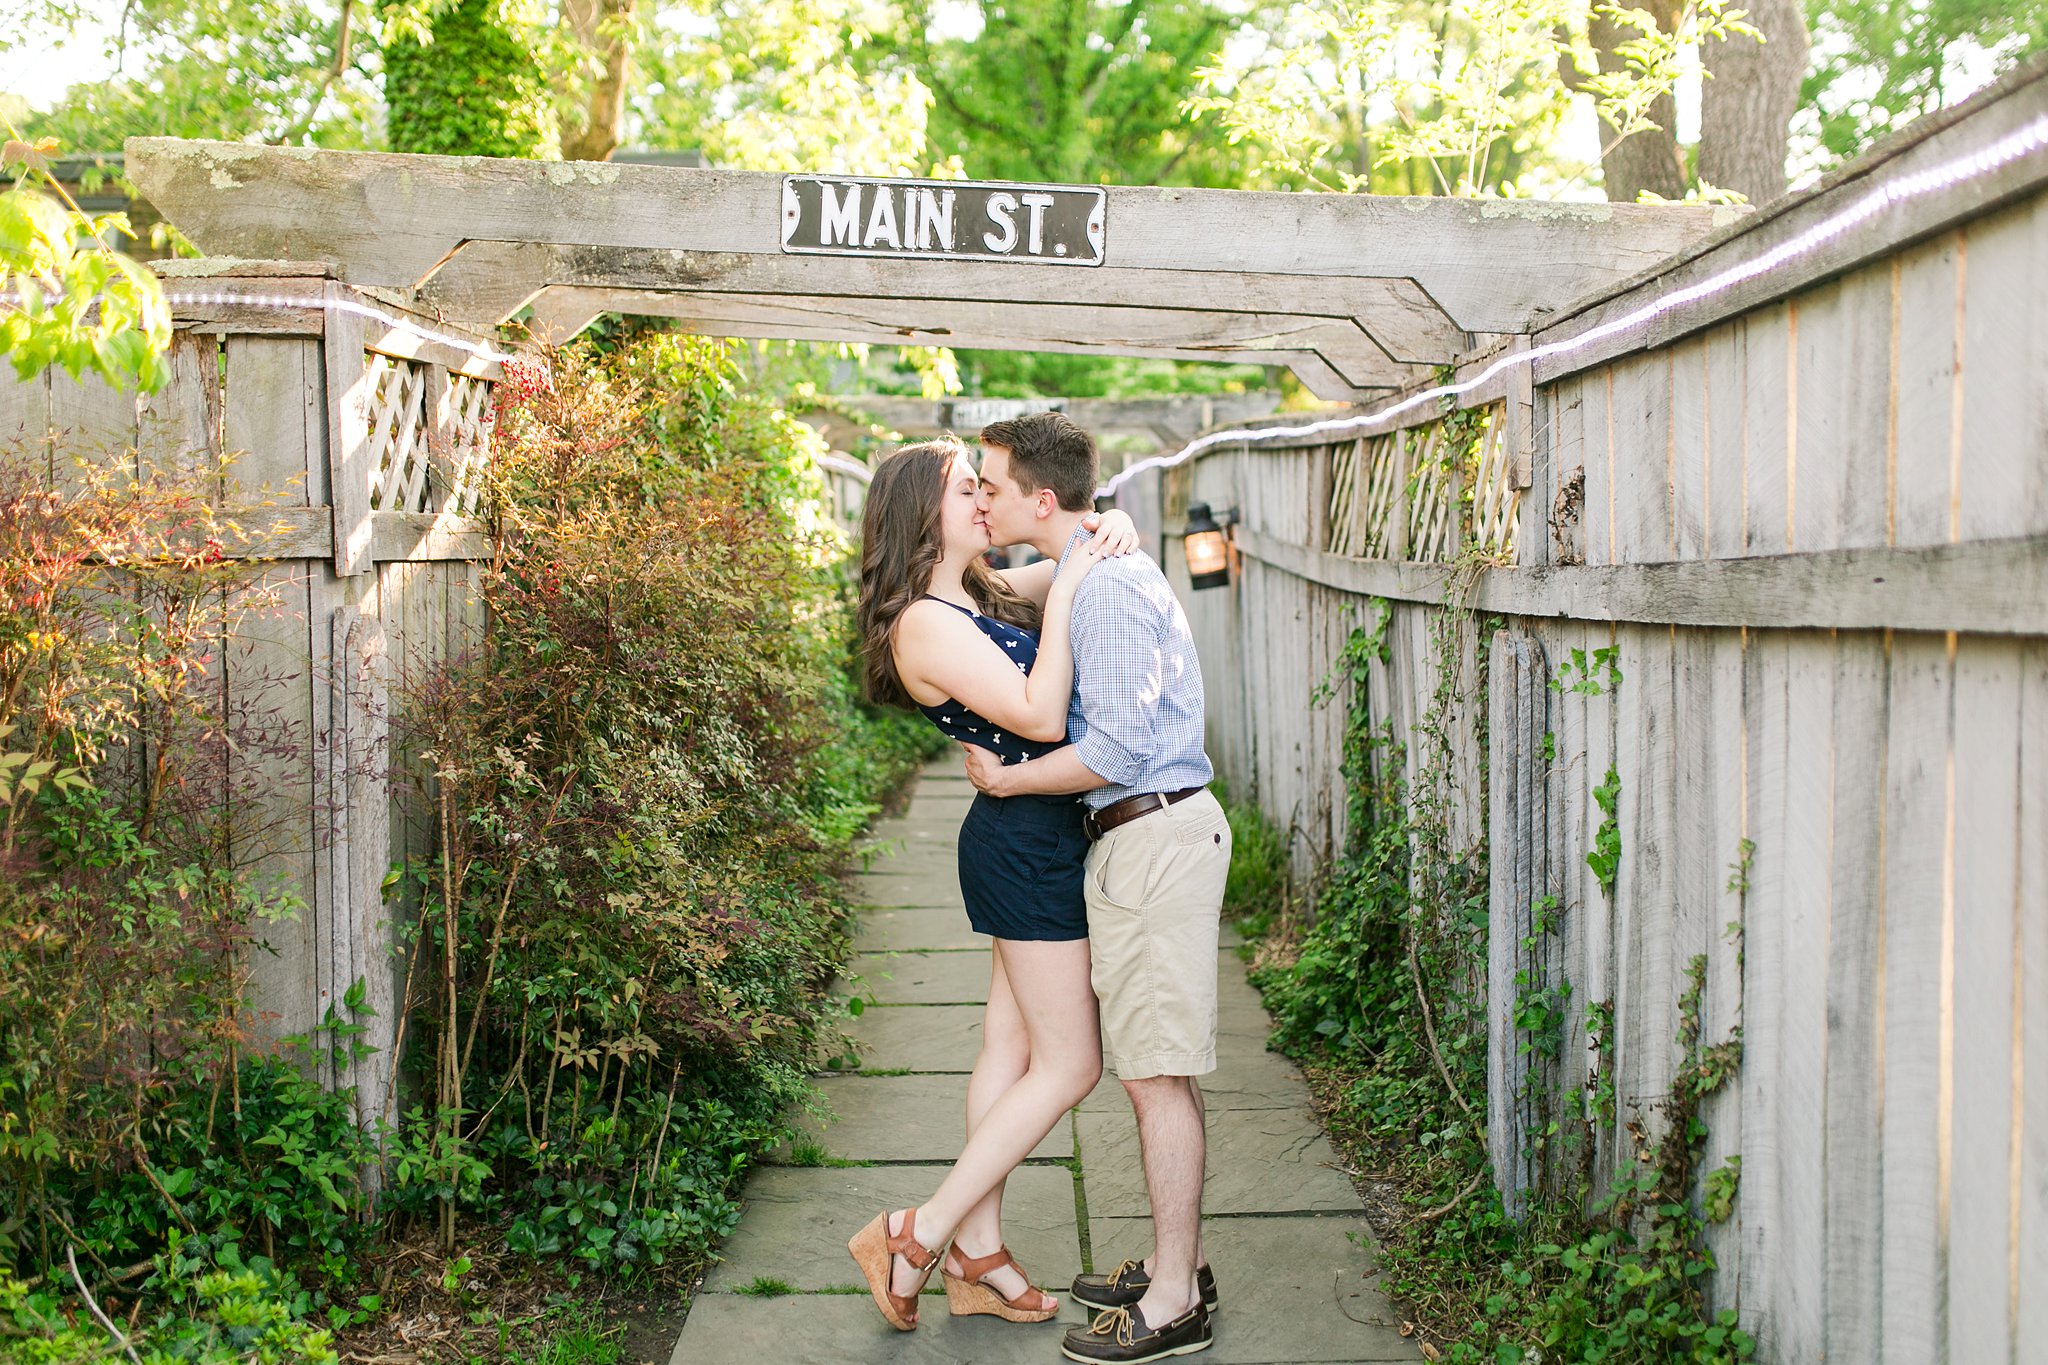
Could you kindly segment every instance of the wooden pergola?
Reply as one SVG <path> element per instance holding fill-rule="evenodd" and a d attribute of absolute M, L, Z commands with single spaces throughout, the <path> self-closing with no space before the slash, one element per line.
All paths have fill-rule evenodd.
<path fill-rule="evenodd" d="M 1059 191 L 1099 195 L 1106 240 L 1092 265 L 899 253 L 802 254 L 785 249 L 792 176 L 707 169 L 339 152 L 172 139 L 133 139 L 127 147 L 131 173 L 145 195 L 212 257 L 327 262 L 348 285 L 405 291 L 411 301 L 468 325 L 497 324 L 530 307 L 536 329 L 565 338 L 606 312 L 672 317 L 701 332 L 738 336 L 1071 352 L 1286 365 L 1320 398 L 1357 401 L 1408 387 L 1493 339 L 1526 333 L 1571 304 L 1657 266 L 1729 220 L 1730 209 L 1289 194 L 1134 187 Z"/>

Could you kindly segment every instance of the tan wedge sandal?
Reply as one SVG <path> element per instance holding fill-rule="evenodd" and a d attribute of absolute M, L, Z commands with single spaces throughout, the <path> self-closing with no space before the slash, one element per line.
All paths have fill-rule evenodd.
<path fill-rule="evenodd" d="M 917 1325 L 916 1299 L 932 1269 L 940 1263 L 941 1252 L 929 1249 L 916 1240 L 914 1226 L 916 1209 L 905 1210 L 901 1233 L 891 1235 L 888 1230 L 889 1210 L 881 1213 L 850 1240 L 847 1248 L 864 1275 L 876 1303 L 889 1323 L 899 1331 L 912 1331 Z M 902 1255 L 914 1269 L 921 1272 L 917 1289 L 909 1296 L 898 1296 L 891 1291 L 892 1257 Z"/>
<path fill-rule="evenodd" d="M 958 1275 L 942 1264 L 941 1273 L 950 1313 L 955 1316 L 993 1314 L 1013 1323 L 1038 1323 L 1052 1318 L 1057 1311 L 1057 1302 L 1037 1287 L 1005 1246 L 988 1256 L 968 1257 L 957 1253 L 960 1269 Z M 1028 1286 L 1013 1299 L 1004 1296 L 985 1281 L 988 1274 L 1005 1266 L 1015 1270 Z"/>

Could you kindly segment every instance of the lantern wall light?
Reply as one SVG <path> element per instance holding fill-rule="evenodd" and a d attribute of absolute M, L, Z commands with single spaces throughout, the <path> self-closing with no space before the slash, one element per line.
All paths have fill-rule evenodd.
<path fill-rule="evenodd" d="M 1182 533 L 1184 551 L 1192 589 L 1196 590 L 1227 586 L 1231 579 L 1235 552 L 1227 528 L 1236 525 L 1239 518 L 1235 507 L 1222 512 L 1220 522 L 1206 503 L 1192 503 L 1187 510 L 1187 525 Z"/>

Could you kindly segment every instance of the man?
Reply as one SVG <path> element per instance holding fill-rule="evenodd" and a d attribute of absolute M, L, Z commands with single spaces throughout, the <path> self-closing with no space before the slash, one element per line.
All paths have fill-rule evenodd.
<path fill-rule="evenodd" d="M 1032 762 L 1002 767 L 980 750 L 968 750 L 968 774 L 978 788 L 1000 797 L 1027 792 L 1083 794 L 1091 840 L 1085 882 L 1093 988 L 1100 1002 L 1105 1053 L 1135 1108 L 1155 1236 L 1153 1256 L 1108 1275 L 1081 1276 L 1071 1287 L 1075 1299 L 1102 1310 L 1091 1327 L 1070 1329 L 1061 1349 L 1075 1361 L 1143 1362 L 1208 1348 L 1217 1294 L 1201 1248 L 1200 1212 L 1205 1152 L 1203 1103 L 1196 1078 L 1214 1070 L 1219 918 L 1231 844 L 1227 819 L 1206 786 L 1213 774 L 1203 747 L 1204 694 L 1187 618 L 1158 565 L 1142 552 L 1100 562 L 1076 593 L 1070 624 L 1077 684 L 1067 726 L 1072 743 Z M 993 541 L 1028 544 L 1062 564 L 1089 535 L 1079 524 L 1090 509 L 1099 466 L 1093 439 L 1063 414 L 1045 413 L 993 424 L 982 431 L 982 480 Z"/>

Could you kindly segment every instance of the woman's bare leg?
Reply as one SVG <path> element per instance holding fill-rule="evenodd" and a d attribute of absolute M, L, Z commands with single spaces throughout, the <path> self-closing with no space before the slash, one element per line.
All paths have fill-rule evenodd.
<path fill-rule="evenodd" d="M 1021 1011 L 1004 968 L 1003 941 L 993 941 L 991 985 L 985 1013 L 983 1046 L 968 1086 L 966 1135 L 969 1142 L 993 1104 L 1028 1071 L 1031 1055 L 1030 1040 Z M 1006 1182 L 1000 1181 L 963 1217 L 955 1236 L 976 1246 L 1001 1244 L 1001 1209 Z"/>
<path fill-rule="evenodd" d="M 1001 1245 L 1000 1229 L 966 1221 L 1065 1114 L 1093 1089 L 1101 1070 L 1096 1001 L 1090 985 L 1086 939 L 1058 942 L 1001 940 L 996 944 L 1005 980 L 1029 1038 L 1029 1063 L 1024 1075 L 1003 1090 L 981 1116 L 961 1154 L 932 1198 L 917 1213 L 919 1239 L 933 1247 L 958 1234 L 963 1256 L 987 1255 Z M 1006 1273 L 991 1278 L 996 1289 L 1009 1295 L 1022 1289 L 1022 1283 Z"/>
<path fill-rule="evenodd" d="M 1000 1096 L 1026 1073 L 1031 1058 L 1029 1035 L 1003 965 L 1002 940 L 992 940 L 990 988 L 984 1014 L 983 1041 L 967 1086 L 966 1107 L 966 1138 L 970 1142 L 985 1115 Z M 1001 1204 L 1005 1186 L 999 1181 L 962 1221 L 962 1228 L 975 1227 L 978 1237 L 993 1234 L 1000 1245 Z M 905 1261 L 897 1257 L 892 1268 L 892 1290 L 908 1295 L 918 1277 Z M 917 1236 L 925 1245 L 937 1245 L 942 1238 L 927 1230 L 922 1213 L 917 1224 Z M 900 1231 L 900 1223 L 892 1216 L 890 1231 Z"/>

